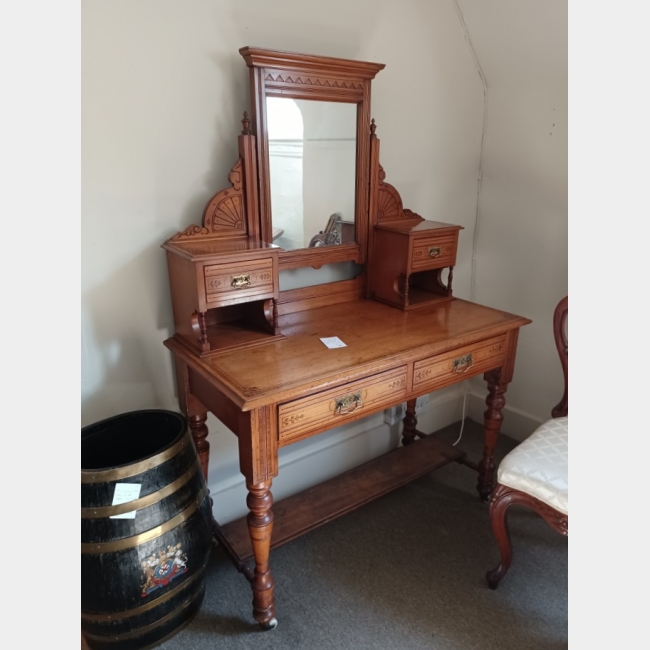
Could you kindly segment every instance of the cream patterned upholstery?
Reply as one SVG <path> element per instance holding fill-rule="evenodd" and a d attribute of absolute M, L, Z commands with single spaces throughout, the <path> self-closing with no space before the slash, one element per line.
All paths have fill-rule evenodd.
<path fill-rule="evenodd" d="M 532 496 L 564 514 L 568 515 L 568 417 L 561 417 L 545 422 L 527 439 L 510 452 L 501 462 L 498 471 L 498 482 L 504 485 Z"/>

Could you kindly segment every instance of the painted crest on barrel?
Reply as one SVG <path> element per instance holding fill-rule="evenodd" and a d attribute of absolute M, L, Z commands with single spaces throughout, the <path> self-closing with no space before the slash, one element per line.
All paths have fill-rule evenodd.
<path fill-rule="evenodd" d="M 183 550 L 180 543 L 173 546 L 168 546 L 166 550 L 162 549 L 146 558 L 141 563 L 144 581 L 141 596 L 146 597 L 157 589 L 167 585 L 173 580 L 187 571 L 187 556 Z"/>

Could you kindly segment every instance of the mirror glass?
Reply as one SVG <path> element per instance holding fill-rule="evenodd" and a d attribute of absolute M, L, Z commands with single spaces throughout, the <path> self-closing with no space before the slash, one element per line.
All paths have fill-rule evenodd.
<path fill-rule="evenodd" d="M 354 243 L 357 109 L 356 104 L 295 99 L 284 97 L 266 97 L 273 243 L 287 250 Z"/>

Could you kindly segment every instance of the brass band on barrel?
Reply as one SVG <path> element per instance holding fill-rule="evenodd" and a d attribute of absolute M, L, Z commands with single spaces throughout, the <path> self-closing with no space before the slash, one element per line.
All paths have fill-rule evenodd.
<path fill-rule="evenodd" d="M 183 475 L 178 479 L 159 490 L 136 500 L 113 506 L 95 507 L 81 507 L 81 518 L 83 519 L 108 517 L 138 510 L 156 503 L 169 496 L 178 490 L 192 479 L 200 470 L 200 464 L 195 460 L 194 465 Z"/>
<path fill-rule="evenodd" d="M 121 620 L 127 618 L 141 614 L 165 602 L 189 586 L 201 577 L 207 566 L 207 562 L 202 566 L 192 576 L 166 593 L 162 596 L 143 605 L 129 610 L 107 614 L 87 614 L 82 612 L 80 619 L 91 622 L 104 622 Z"/>
<path fill-rule="evenodd" d="M 189 507 L 165 523 L 150 530 L 137 535 L 122 539 L 109 542 L 93 542 L 81 544 L 81 552 L 88 554 L 99 554 L 127 549 L 137 546 L 156 538 L 173 529 L 187 519 L 196 512 L 203 499 L 208 492 L 207 486 L 204 486 L 197 498 Z"/>
<path fill-rule="evenodd" d="M 182 447 L 187 445 L 191 440 L 189 429 L 177 443 L 165 450 L 139 463 L 135 463 L 124 467 L 104 470 L 81 470 L 81 484 L 103 483 L 130 477 L 147 471 L 171 459 L 179 452 Z"/>
<path fill-rule="evenodd" d="M 120 634 L 100 635 L 89 633 L 84 630 L 83 634 L 85 637 L 96 640 L 111 641 L 117 641 L 141 636 L 167 622 L 176 616 L 181 612 L 192 604 L 197 598 L 201 596 L 203 590 L 200 589 L 179 607 L 169 613 L 158 620 L 148 625 L 141 627 L 136 630 Z"/>

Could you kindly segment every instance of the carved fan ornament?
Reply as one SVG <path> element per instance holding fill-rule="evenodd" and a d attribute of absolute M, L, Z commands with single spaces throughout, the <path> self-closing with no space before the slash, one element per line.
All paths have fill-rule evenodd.
<path fill-rule="evenodd" d="M 394 186 L 384 182 L 386 175 L 383 167 L 379 164 L 379 181 L 378 194 L 377 217 L 377 221 L 391 221 L 401 219 L 423 219 L 420 215 L 408 209 L 404 209 L 400 195 Z"/>
<path fill-rule="evenodd" d="M 401 197 L 395 187 L 385 182 L 386 174 L 381 164 L 377 163 L 378 167 L 377 216 L 377 221 L 392 221 L 402 219 L 413 219 L 424 220 L 420 215 L 408 209 L 404 209 Z M 377 126 L 374 117 L 370 124 L 370 135 L 371 141 L 377 141 L 376 130 Z"/>
<path fill-rule="evenodd" d="M 403 207 L 400 195 L 394 187 L 388 183 L 384 183 L 385 173 L 380 164 L 379 179 L 378 212 L 378 221 L 399 219 L 403 211 Z"/>
<path fill-rule="evenodd" d="M 231 184 L 231 188 L 223 190 L 214 195 L 205 208 L 202 219 L 202 226 L 190 225 L 183 231 L 172 237 L 170 241 L 180 241 L 198 237 L 203 237 L 218 233 L 246 234 L 246 230 L 242 186 L 242 159 L 240 158 L 231 170 L 228 177 Z"/>

